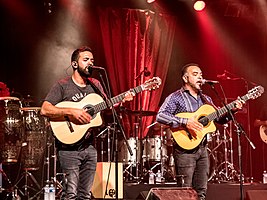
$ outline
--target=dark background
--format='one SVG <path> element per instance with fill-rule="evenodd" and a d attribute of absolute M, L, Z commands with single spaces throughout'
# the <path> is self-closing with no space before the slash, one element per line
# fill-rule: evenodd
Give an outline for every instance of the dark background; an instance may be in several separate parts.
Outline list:
<path fill-rule="evenodd" d="M 0 0 L 0 23 L 1 27 L 0 36 L 0 81 L 6 83 L 12 93 L 22 99 L 29 95 L 34 101 L 33 106 L 40 106 L 44 97 L 55 80 L 71 73 L 70 65 L 70 55 L 73 50 L 82 44 L 89 44 L 94 50 L 96 65 L 105 66 L 105 60 L 97 13 L 97 7 L 105 6 L 109 7 L 143 9 L 150 9 L 157 12 L 158 8 L 143 1 L 112 0 L 103 0 L 79 1 L 85 4 L 89 21 L 84 25 L 86 31 L 83 35 L 75 36 L 76 27 L 73 23 L 69 25 L 66 10 L 69 1 L 50 0 L 16 0 L 12 1 Z M 168 67 L 168 74 L 167 81 L 163 84 L 164 90 L 161 103 L 166 96 L 181 86 L 180 77 L 180 70 L 183 65 L 189 62 L 195 62 L 201 65 L 206 79 L 218 80 L 217 75 L 221 75 L 226 71 L 230 72 L 232 77 L 241 78 L 240 80 L 219 80 L 229 103 L 237 97 L 243 95 L 256 84 L 267 87 L 266 29 L 267 7 L 264 2 L 252 0 L 240 1 L 207 0 L 206 10 L 209 14 L 199 19 L 199 13 L 195 12 L 186 0 L 159 1 L 166 12 L 177 17 L 177 31 L 171 61 Z M 253 151 L 245 138 L 241 137 L 244 170 L 245 176 L 258 180 L 262 180 L 262 173 L 266 166 L 264 146 L 266 145 L 259 137 L 258 128 L 253 126 L 253 122 L 266 102 L 267 98 L 265 94 L 260 99 L 249 101 L 246 105 L 244 111 L 238 114 L 237 118 L 242 124 L 249 137 L 257 148 Z M 233 135 L 235 165 L 238 165 L 237 158 L 237 138 L 234 128 L 230 131 Z M 209 85 L 205 85 L 204 91 L 213 97 L 216 104 L 222 105 Z M 223 97 L 222 89 L 216 84 L 216 91 Z M 187 42 L 186 48 L 181 48 L 181 42 Z M 217 43 L 209 42 L 215 36 Z M 75 11 L 74 7 L 69 9 Z"/>

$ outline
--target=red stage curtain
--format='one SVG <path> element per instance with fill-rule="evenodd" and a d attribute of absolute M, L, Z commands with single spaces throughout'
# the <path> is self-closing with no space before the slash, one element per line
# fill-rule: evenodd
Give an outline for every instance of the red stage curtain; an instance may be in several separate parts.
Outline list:
<path fill-rule="evenodd" d="M 170 60 L 175 32 L 175 17 L 164 14 L 154 13 L 148 10 L 130 9 L 98 8 L 101 31 L 108 73 L 111 84 L 113 95 L 119 94 L 141 84 L 145 81 L 152 77 L 157 76 L 161 78 L 164 84 L 166 77 Z M 157 111 L 163 88 L 163 83 L 160 88 L 153 92 L 145 91 L 139 94 L 135 97 L 134 101 L 129 104 L 129 109 L 133 110 L 152 111 Z M 151 124 L 155 120 L 155 116 L 138 117 L 132 115 L 126 114 L 123 118 L 124 129 L 128 137 L 136 137 L 134 129 L 134 123 L 138 123 L 139 127 L 138 134 L 138 138 L 143 138 L 148 133 L 147 125 Z M 141 73 L 146 66 L 151 73 L 150 77 L 146 77 Z"/>

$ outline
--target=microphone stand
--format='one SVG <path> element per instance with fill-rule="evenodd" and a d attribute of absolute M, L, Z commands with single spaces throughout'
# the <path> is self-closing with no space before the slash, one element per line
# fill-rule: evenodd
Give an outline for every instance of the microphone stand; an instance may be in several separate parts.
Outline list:
<path fill-rule="evenodd" d="M 143 134 L 142 136 L 143 129 L 142 124 L 143 126 L 142 116 L 138 116 L 138 121 L 137 119 L 139 126 L 139 130 L 138 128 L 135 132 L 136 142 L 136 176 L 139 180 L 138 181 L 139 184 L 142 180 L 141 180 L 143 177 L 143 144 L 142 146 Z M 138 85 L 138 79 L 140 84 L 142 80 L 140 79 L 142 74 L 143 76 L 143 78 L 149 76 L 150 76 L 151 72 L 147 70 L 147 67 L 143 67 L 145 68 L 136 76 L 134 80 L 136 81 L 136 85 Z M 141 113 L 143 109 L 142 102 L 142 95 L 140 95 L 140 111 Z M 140 148 L 138 153 L 138 138 L 140 140 Z M 140 156 L 140 169 L 138 167 L 138 157 Z M 136 105 L 138 105 L 138 98 L 136 98 L 137 102 L 136 101 Z M 139 153 L 141 155 L 139 155 L 137 154 Z M 139 135 L 140 137 L 140 138 L 138 136 Z M 140 170 L 140 174 L 139 173 Z M 140 135 L 139 134 L 140 133 Z"/>
<path fill-rule="evenodd" d="M 236 128 L 236 132 L 238 137 L 238 159 L 240 175 L 239 179 L 240 183 L 240 199 L 243 200 L 243 182 L 242 165 L 242 148 L 241 144 L 240 135 L 243 134 L 248 141 L 252 148 L 255 149 L 255 147 L 253 143 L 251 141 L 247 136 L 247 135 L 244 130 L 240 124 L 241 123 L 238 123 L 230 109 L 228 107 L 219 95 L 213 84 L 210 84 L 211 87 L 220 101 L 221 101 L 227 110 L 227 111 L 231 118 Z"/>
<path fill-rule="evenodd" d="M 124 139 L 129 152 L 132 157 L 133 153 L 128 142 L 126 138 L 125 133 L 123 129 L 116 111 L 113 105 L 112 104 L 111 97 L 111 93 L 109 81 L 106 70 L 103 67 L 105 74 L 106 81 L 107 83 L 107 87 L 103 79 L 103 77 L 101 73 L 99 73 L 99 75 L 101 79 L 106 92 L 107 92 L 108 97 L 103 99 L 106 101 L 107 106 L 111 107 L 113 117 L 114 125 L 118 125 L 120 129 Z M 113 143 L 115 146 L 114 154 L 115 162 L 115 196 L 116 200 L 118 200 L 118 160 L 118 139 L 115 128 L 114 126 L 113 138 L 114 142 Z M 108 185 L 108 182 L 107 183 Z"/>
<path fill-rule="evenodd" d="M 223 80 L 238 81 L 243 81 L 245 84 L 246 91 L 249 91 L 249 89 L 248 87 L 250 83 L 253 86 L 259 85 L 254 82 L 246 80 L 244 77 L 241 77 L 237 75 L 226 70 L 224 70 L 224 74 L 225 76 Z M 247 125 L 249 136 L 251 131 L 250 118 L 250 105 L 248 101 L 247 106 L 247 121 L 248 127 Z M 252 154 L 251 149 L 249 149 L 250 171 L 250 181 L 252 184 L 253 180 L 253 176 L 252 172 L 253 172 L 252 158 Z"/>

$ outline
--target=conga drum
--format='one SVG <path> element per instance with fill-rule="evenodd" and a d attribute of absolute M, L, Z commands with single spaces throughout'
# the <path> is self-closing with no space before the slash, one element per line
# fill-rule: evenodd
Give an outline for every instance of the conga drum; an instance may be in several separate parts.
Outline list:
<path fill-rule="evenodd" d="M 40 115 L 40 107 L 24 107 L 26 108 L 21 108 L 23 118 L 23 122 L 25 134 L 24 144 L 22 148 L 21 158 L 21 162 L 24 169 L 31 170 L 38 170 L 40 166 L 44 156 L 44 153 L 46 149 L 47 133 L 48 121 L 46 117 Z"/>
<path fill-rule="evenodd" d="M 0 152 L 1 156 L 0 157 L 0 161 L 5 164 L 13 163 L 17 163 L 20 153 L 22 144 L 23 132 L 23 125 L 21 112 L 20 110 L 21 106 L 21 102 L 18 98 L 14 97 L 0 97 Z"/>

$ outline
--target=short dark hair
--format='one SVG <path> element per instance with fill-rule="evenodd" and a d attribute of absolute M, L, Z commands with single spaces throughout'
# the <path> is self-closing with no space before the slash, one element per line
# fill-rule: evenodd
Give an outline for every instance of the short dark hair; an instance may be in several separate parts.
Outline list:
<path fill-rule="evenodd" d="M 91 48 L 87 46 L 83 46 L 73 51 L 71 58 L 71 62 L 76 61 L 78 61 L 79 55 L 81 52 L 88 51 L 92 53 L 93 53 Z"/>
<path fill-rule="evenodd" d="M 189 63 L 185 65 L 184 65 L 181 72 L 181 77 L 182 77 L 186 74 L 187 70 L 190 66 L 195 66 L 199 67 L 199 65 L 195 63 Z"/>

